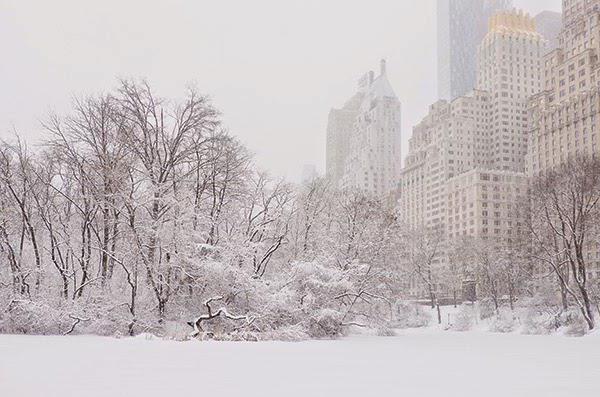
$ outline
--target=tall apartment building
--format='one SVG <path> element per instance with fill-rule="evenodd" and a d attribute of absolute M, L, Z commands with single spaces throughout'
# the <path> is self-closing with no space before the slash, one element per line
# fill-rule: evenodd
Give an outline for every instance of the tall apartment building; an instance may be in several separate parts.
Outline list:
<path fill-rule="evenodd" d="M 486 166 L 487 162 L 486 137 L 484 133 L 486 126 L 489 122 L 489 93 L 476 90 L 469 95 L 460 97 L 451 102 L 441 100 L 432 105 L 428 115 L 414 128 L 412 136 L 409 141 L 409 150 L 400 179 L 400 213 L 404 222 L 414 228 L 423 227 L 446 229 L 447 203 L 447 184 L 448 180 L 471 169 Z"/>
<path fill-rule="evenodd" d="M 544 38 L 546 40 L 545 53 L 547 53 L 553 50 L 559 46 L 559 36 L 562 29 L 562 14 L 557 12 L 549 11 L 544 11 L 535 16 L 535 22 L 537 30 Z"/>
<path fill-rule="evenodd" d="M 374 72 L 367 73 L 359 83 L 359 92 L 356 98 L 360 98 L 360 103 L 348 141 L 348 151 L 346 156 L 342 181 L 342 187 L 349 189 L 364 191 L 378 197 L 385 198 L 396 190 L 401 161 L 401 105 L 388 80 L 385 61 L 381 60 L 380 73 L 376 78 Z"/>
<path fill-rule="evenodd" d="M 600 106 L 599 84 L 600 80 L 600 0 L 563 0 L 563 29 L 559 36 L 559 47 L 545 56 L 543 63 L 543 91 L 531 99 L 531 116 L 528 162 L 528 174 L 535 177 L 573 157 L 598 154 L 600 149 L 598 134 L 600 126 L 600 118 L 598 114 Z"/>
<path fill-rule="evenodd" d="M 400 194 L 401 218 L 410 226 L 436 228 L 444 230 L 448 238 L 467 236 L 511 240 L 516 220 L 507 220 L 515 199 L 508 196 L 524 194 L 528 122 L 527 110 L 528 98 L 540 89 L 540 62 L 544 41 L 537 32 L 532 18 L 518 11 L 497 13 L 490 21 L 489 30 L 478 49 L 478 87 L 469 94 L 450 101 L 442 100 L 433 105 L 424 120 L 415 127 L 409 143 L 409 152 L 405 166 L 401 173 Z"/>
<path fill-rule="evenodd" d="M 600 130 L 600 61 L 600 0 L 563 0 L 563 29 L 559 36 L 559 47 L 545 56 L 543 64 L 543 74 L 544 90 L 531 99 L 531 113 L 530 138 L 528 158 L 528 174 L 532 177 L 542 175 L 570 159 L 588 156 L 598 156 L 600 149 L 598 134 Z M 597 280 L 600 276 L 600 248 L 595 244 L 588 244 L 584 254 L 589 261 L 595 259 L 595 263 L 590 263 L 589 276 Z"/>
<path fill-rule="evenodd" d="M 438 0 L 437 6 L 438 66 L 438 97 L 442 99 L 451 100 L 468 93 L 475 87 L 477 78 L 476 60 L 478 47 L 487 32 L 488 19 L 498 11 L 511 9 L 512 0 Z"/>
<path fill-rule="evenodd" d="M 521 12 L 500 12 L 491 18 L 488 32 L 479 48 L 478 65 L 478 88 L 490 92 L 491 122 L 486 129 L 489 161 L 488 166 L 492 169 L 521 172 L 525 171 L 527 147 L 528 103 L 530 97 L 541 90 L 541 59 L 545 46 L 543 38 L 536 30 L 534 20 Z"/>
<path fill-rule="evenodd" d="M 327 179 L 337 186 L 341 186 L 345 171 L 345 167 L 349 152 L 350 144 L 350 137 L 357 119 L 364 94 L 363 92 L 358 92 L 352 98 L 347 101 L 341 109 L 332 109 L 329 114 L 328 118 L 326 148 L 326 175 Z"/>

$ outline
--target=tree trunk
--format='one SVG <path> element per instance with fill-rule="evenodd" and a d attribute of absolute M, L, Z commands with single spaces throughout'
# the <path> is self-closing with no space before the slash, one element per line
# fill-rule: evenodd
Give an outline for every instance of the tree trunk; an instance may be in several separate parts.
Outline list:
<path fill-rule="evenodd" d="M 454 308 L 457 308 L 457 295 L 456 288 L 453 288 L 453 302 Z"/>
<path fill-rule="evenodd" d="M 594 329 L 595 327 L 594 315 L 591 301 L 585 285 L 578 284 L 583 301 L 582 303 L 581 310 L 583 316 L 587 324 L 590 331 Z"/>

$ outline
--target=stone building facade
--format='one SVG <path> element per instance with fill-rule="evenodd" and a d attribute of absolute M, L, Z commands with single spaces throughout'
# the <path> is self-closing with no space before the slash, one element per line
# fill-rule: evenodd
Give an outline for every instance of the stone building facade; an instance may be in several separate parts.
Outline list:
<path fill-rule="evenodd" d="M 478 87 L 468 95 L 459 97 L 450 102 L 442 100 L 431 106 L 429 114 L 414 129 L 409 144 L 409 152 L 400 179 L 400 211 L 403 221 L 410 227 L 440 228 L 449 237 L 455 237 L 457 228 L 473 237 L 488 237 L 496 235 L 495 230 L 502 231 L 500 239 L 508 239 L 506 218 L 500 228 L 491 228 L 493 233 L 482 233 L 486 219 L 483 211 L 473 211 L 474 218 L 467 220 L 468 228 L 462 229 L 464 221 L 460 218 L 460 229 L 455 222 L 455 210 L 448 207 L 457 187 L 467 190 L 477 189 L 481 182 L 478 178 L 458 178 L 465 173 L 486 173 L 506 184 L 506 190 L 514 191 L 521 188 L 525 175 L 527 147 L 528 99 L 541 89 L 540 65 L 545 41 L 536 31 L 533 18 L 521 12 L 513 11 L 500 13 L 491 18 L 488 33 L 483 40 L 478 52 Z M 466 202 L 467 208 L 475 208 L 476 202 Z M 473 186 L 465 185 L 470 180 Z"/>
<path fill-rule="evenodd" d="M 600 149 L 599 137 L 600 79 L 600 0 L 563 0 L 564 28 L 559 37 L 559 47 L 545 56 L 543 63 L 543 90 L 530 100 L 530 110 L 529 151 L 527 169 L 530 176 L 542 174 L 573 157 L 597 155 Z"/>
<path fill-rule="evenodd" d="M 377 76 L 372 71 L 364 75 L 359 82 L 358 91 L 342 109 L 330 111 L 327 142 L 327 175 L 339 188 L 362 191 L 385 201 L 396 192 L 401 162 L 401 105 L 388 79 L 385 59 L 380 62 L 380 71 Z"/>

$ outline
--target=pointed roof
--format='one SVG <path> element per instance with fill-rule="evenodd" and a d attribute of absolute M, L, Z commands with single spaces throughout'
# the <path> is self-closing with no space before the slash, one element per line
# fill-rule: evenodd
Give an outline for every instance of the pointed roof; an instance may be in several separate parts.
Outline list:
<path fill-rule="evenodd" d="M 384 97 L 393 98 L 397 98 L 395 93 L 387 77 L 387 73 L 386 60 L 381 58 L 380 65 L 380 74 L 372 83 L 369 88 L 369 92 L 372 98 Z"/>
<path fill-rule="evenodd" d="M 385 98 L 398 99 L 388 79 L 386 69 L 386 64 L 385 60 L 381 60 L 381 66 L 380 75 L 376 78 L 372 80 L 366 89 L 366 91 L 363 102 L 361 107 L 364 109 L 369 109 L 372 105 L 375 100 Z M 370 72 L 371 77 L 373 72 Z"/>
<path fill-rule="evenodd" d="M 387 75 L 384 71 L 384 73 L 377 77 L 373 82 L 369 90 L 372 97 L 382 97 L 397 98 L 397 97 L 387 77 Z"/>

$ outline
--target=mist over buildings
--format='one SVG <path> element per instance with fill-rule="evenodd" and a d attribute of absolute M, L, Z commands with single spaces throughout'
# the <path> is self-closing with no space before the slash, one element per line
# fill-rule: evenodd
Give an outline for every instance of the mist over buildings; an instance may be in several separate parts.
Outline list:
<path fill-rule="evenodd" d="M 437 95 L 436 1 L 326 1 L 281 2 L 273 0 L 216 2 L 179 0 L 169 2 L 108 0 L 102 2 L 1 0 L 0 5 L 0 42 L 4 53 L 0 68 L 0 138 L 10 138 L 14 130 L 34 142 L 40 135 L 40 122 L 50 110 L 66 112 L 73 96 L 105 92 L 115 87 L 119 77 L 145 77 L 165 96 L 179 95 L 188 83 L 195 83 L 201 92 L 211 95 L 217 108 L 222 111 L 226 126 L 255 152 L 258 164 L 272 173 L 299 181 L 304 163 L 313 164 L 323 174 L 325 162 L 325 134 L 328 110 L 333 106 L 340 106 L 354 91 L 357 79 L 381 58 L 387 58 L 389 78 L 403 106 L 402 131 L 404 155 L 412 127 L 422 118 Z M 542 10 L 560 10 L 560 0 L 519 0 L 514 4 L 534 14 Z"/>

